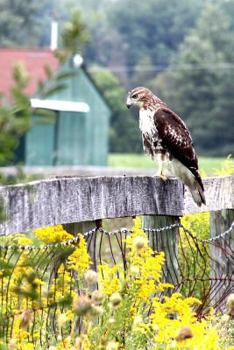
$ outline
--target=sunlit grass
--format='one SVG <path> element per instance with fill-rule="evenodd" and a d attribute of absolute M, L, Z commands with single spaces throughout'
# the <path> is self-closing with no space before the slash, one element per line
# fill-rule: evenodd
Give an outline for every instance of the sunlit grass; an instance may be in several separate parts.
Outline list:
<path fill-rule="evenodd" d="M 108 165 L 112 167 L 123 168 L 141 168 L 152 169 L 157 167 L 155 162 L 152 161 L 151 158 L 143 154 L 121 154 L 115 153 L 117 154 L 109 154 L 108 161 Z M 215 169 L 220 168 L 220 165 L 225 158 L 219 157 L 199 157 L 199 159 L 200 169 L 208 175 L 210 175 L 214 173 Z"/>

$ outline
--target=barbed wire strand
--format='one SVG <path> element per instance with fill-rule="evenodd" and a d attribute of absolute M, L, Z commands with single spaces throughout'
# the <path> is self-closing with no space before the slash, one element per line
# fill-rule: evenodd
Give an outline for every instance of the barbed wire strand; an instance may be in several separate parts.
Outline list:
<path fill-rule="evenodd" d="M 197 240 L 203 243 L 209 243 L 214 242 L 222 238 L 224 238 L 230 234 L 234 228 L 234 220 L 228 229 L 222 233 L 214 237 L 207 239 L 202 239 L 198 237 L 193 235 L 185 226 L 180 223 L 177 223 L 162 227 L 158 228 L 141 228 L 146 233 L 159 233 L 177 228 L 181 228 L 185 230 Z M 9 245 L 0 245 L 0 250 L 28 250 L 47 249 L 53 247 L 55 248 L 63 246 L 67 246 L 76 245 L 79 241 L 79 236 L 75 236 L 74 238 L 59 242 L 40 245 L 15 245 L 17 244 Z M 113 231 L 107 231 L 102 228 L 95 228 L 82 234 L 84 238 L 87 238 L 98 232 L 102 233 L 107 236 L 114 236 L 117 234 L 130 234 L 134 232 L 131 229 L 123 228 Z"/>

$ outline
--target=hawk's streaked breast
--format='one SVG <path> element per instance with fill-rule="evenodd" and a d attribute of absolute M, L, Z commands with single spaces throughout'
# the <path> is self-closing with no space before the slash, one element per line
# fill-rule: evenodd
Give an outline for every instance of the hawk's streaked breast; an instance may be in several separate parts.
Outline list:
<path fill-rule="evenodd" d="M 150 110 L 146 109 L 141 109 L 139 115 L 139 126 L 142 133 L 149 136 L 150 137 L 154 137 L 155 131 L 156 131 L 155 127 L 154 118 L 155 111 Z"/>

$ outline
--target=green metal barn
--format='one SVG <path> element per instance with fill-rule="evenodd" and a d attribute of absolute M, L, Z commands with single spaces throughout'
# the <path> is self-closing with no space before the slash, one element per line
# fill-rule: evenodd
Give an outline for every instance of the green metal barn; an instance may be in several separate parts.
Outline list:
<path fill-rule="evenodd" d="M 109 121 L 111 114 L 110 108 L 94 82 L 82 64 L 81 57 L 77 55 L 71 60 L 65 63 L 59 70 L 65 73 L 69 73 L 63 82 L 65 86 L 63 89 L 53 93 L 49 98 L 43 99 L 35 94 L 31 100 L 32 107 L 53 110 L 56 116 L 51 123 L 41 123 L 39 116 L 33 115 L 33 126 L 26 135 L 20 148 L 20 158 L 23 163 L 30 166 L 73 165 L 106 165 L 107 161 L 108 147 L 108 135 Z"/>

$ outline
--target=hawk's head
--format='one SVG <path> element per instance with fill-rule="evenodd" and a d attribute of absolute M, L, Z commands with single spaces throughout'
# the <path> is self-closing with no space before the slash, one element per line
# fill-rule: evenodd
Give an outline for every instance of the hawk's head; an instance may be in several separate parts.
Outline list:
<path fill-rule="evenodd" d="M 148 89 L 144 87 L 136 87 L 128 93 L 127 99 L 126 102 L 127 107 L 129 108 L 134 105 L 138 106 L 140 108 L 143 106 L 146 101 L 152 97 L 153 93 Z"/>
<path fill-rule="evenodd" d="M 127 107 L 129 108 L 134 105 L 139 107 L 139 108 L 143 106 L 146 101 L 152 97 L 153 93 L 148 89 L 140 86 L 141 87 L 137 87 L 131 91 L 129 91 L 126 103 Z"/>
<path fill-rule="evenodd" d="M 126 102 L 127 107 L 129 108 L 134 105 L 140 108 L 144 107 L 145 108 L 152 108 L 159 104 L 164 104 L 163 102 L 148 89 L 144 87 L 137 87 L 128 93 L 128 94 Z"/>

